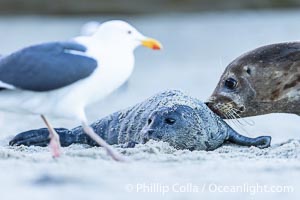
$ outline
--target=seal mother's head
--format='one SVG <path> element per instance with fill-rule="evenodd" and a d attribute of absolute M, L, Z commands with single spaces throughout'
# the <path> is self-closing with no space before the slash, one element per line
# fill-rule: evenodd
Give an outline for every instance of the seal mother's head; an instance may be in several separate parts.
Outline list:
<path fill-rule="evenodd" d="M 229 64 L 222 75 L 218 84 L 213 93 L 206 104 L 216 113 L 222 117 L 227 119 L 259 115 L 271 113 L 292 113 L 300 115 L 300 42 L 295 42 L 291 43 L 281 43 L 264 46 L 253 50 L 242 55 Z"/>

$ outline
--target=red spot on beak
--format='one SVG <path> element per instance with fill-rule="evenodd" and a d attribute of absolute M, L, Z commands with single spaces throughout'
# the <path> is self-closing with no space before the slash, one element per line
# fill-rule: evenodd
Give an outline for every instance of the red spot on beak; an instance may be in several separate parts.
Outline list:
<path fill-rule="evenodd" d="M 153 45 L 152 49 L 155 50 L 160 50 L 162 48 L 158 45 Z"/>

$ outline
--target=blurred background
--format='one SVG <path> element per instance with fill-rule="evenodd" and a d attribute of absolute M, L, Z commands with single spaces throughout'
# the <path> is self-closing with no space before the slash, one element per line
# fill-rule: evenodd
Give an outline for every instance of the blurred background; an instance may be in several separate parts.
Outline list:
<path fill-rule="evenodd" d="M 281 9 L 294 8 L 300 5 L 300 0 L 108 0 L 51 0 L 29 0 L 25 1 L 19 0 L 0 0 L 0 11 L 5 14 L 59 14 L 66 15 L 70 14 L 74 15 L 81 14 L 113 14 L 144 14 L 179 12 L 190 12 L 213 11 L 228 11 L 246 9 L 275 9 L 273 8 Z"/>
<path fill-rule="evenodd" d="M 141 47 L 136 50 L 136 61 L 134 73 L 128 83 L 119 90 L 103 101 L 89 107 L 88 111 L 90 122 L 118 110 L 135 104 L 156 93 L 166 89 L 180 89 L 204 101 L 209 97 L 217 83 L 226 65 L 235 58 L 245 52 L 262 45 L 279 42 L 300 40 L 300 9 L 300 0 L 186 0 L 95 0 L 26 0 L 0 0 L 0 54 L 6 54 L 32 44 L 49 41 L 65 40 L 80 35 L 83 27 L 87 22 L 93 21 L 102 22 L 113 19 L 120 19 L 128 21 L 144 34 L 157 39 L 163 43 L 164 51 L 152 51 Z M 273 114 L 250 119 L 255 125 L 243 127 L 239 132 L 251 136 L 262 134 L 271 134 L 275 142 L 285 139 L 298 136 L 296 125 L 300 122 L 297 116 Z M 43 122 L 35 117 L 25 117 L 7 113 L 0 113 L 1 137 L 15 134 L 21 131 L 43 126 Z M 53 119 L 55 126 L 64 127 L 71 127 L 76 126 L 78 122 Z M 9 127 L 5 124 L 14 124 Z"/>
<path fill-rule="evenodd" d="M 210 96 L 227 64 L 241 54 L 260 46 L 268 44 L 289 41 L 300 41 L 300 0 L 126 0 L 0 0 L 0 54 L 4 55 L 29 45 L 43 42 L 65 40 L 80 35 L 84 25 L 90 21 L 102 22 L 114 19 L 121 19 L 130 23 L 145 35 L 159 40 L 164 46 L 163 51 L 153 51 L 140 47 L 135 52 L 136 59 L 134 72 L 128 83 L 107 98 L 89 107 L 87 111 L 89 120 L 93 121 L 118 110 L 131 106 L 163 90 L 170 89 L 179 89 L 204 101 Z M 241 184 L 251 181 L 255 183 L 292 184 L 299 187 L 299 156 L 290 151 L 273 150 L 270 154 L 266 151 L 259 151 L 252 148 L 241 149 L 241 156 L 237 158 L 225 149 L 215 152 L 189 152 L 175 153 L 180 161 L 172 161 L 172 157 L 160 162 L 160 156 L 168 158 L 169 154 L 147 153 L 145 157 L 155 157 L 156 161 L 146 159 L 125 165 L 105 161 L 96 156 L 99 149 L 68 149 L 69 154 L 58 161 L 51 159 L 47 149 L 30 149 L 34 153 L 22 152 L 23 147 L 16 149 L 8 146 L 8 140 L 19 132 L 45 126 L 37 116 L 21 116 L 8 113 L 0 113 L 0 185 L 1 199 L 60 199 L 64 197 L 74 199 L 111 199 L 112 194 L 119 195 L 121 199 L 132 198 L 124 195 L 124 185 L 133 180 L 145 181 L 154 180 L 155 183 L 162 180 L 199 183 L 198 181 L 226 184 L 230 182 Z M 299 139 L 299 131 L 300 117 L 287 114 L 271 114 L 249 118 L 241 125 L 236 126 L 233 122 L 229 122 L 239 133 L 253 137 L 259 135 L 272 135 L 272 146 L 290 139 Z M 52 172 L 60 177 L 60 173 L 78 177 L 79 183 L 71 179 L 70 184 L 56 183 L 47 187 L 42 186 L 33 188 L 29 181 L 41 174 L 47 174 Z M 54 126 L 72 128 L 80 122 L 57 119 L 50 119 Z M 199 199 L 200 194 L 170 194 L 169 199 Z M 268 193 L 259 197 L 270 195 L 273 199 L 290 199 L 283 193 Z M 254 196 L 240 194 L 239 199 L 254 199 Z M 291 149 L 297 148 L 296 143 L 290 142 Z M 299 195 L 295 192 L 290 194 L 296 200 Z M 224 192 L 214 194 L 224 199 Z M 147 194 L 142 199 L 155 199 Z M 225 194 L 231 199 L 236 194 Z M 270 155 L 267 160 L 261 154 Z M 156 151 L 151 146 L 149 152 Z M 185 160 L 184 155 L 190 159 Z"/>

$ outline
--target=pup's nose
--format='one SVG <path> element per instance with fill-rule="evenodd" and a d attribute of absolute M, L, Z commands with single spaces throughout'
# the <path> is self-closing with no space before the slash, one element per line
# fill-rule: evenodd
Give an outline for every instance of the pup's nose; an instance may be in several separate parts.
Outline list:
<path fill-rule="evenodd" d="M 145 143 L 149 141 L 151 139 L 153 139 L 154 130 L 148 129 L 143 129 L 141 132 L 143 136 L 143 143 Z"/>
<path fill-rule="evenodd" d="M 162 139 L 162 135 L 160 133 L 153 131 L 155 130 L 150 129 L 147 131 L 147 135 L 149 139 L 157 140 L 161 140 Z"/>
<path fill-rule="evenodd" d="M 150 137 L 152 137 L 153 136 L 154 130 L 151 130 L 151 129 L 147 131 L 147 135 Z"/>
<path fill-rule="evenodd" d="M 153 129 L 149 129 L 145 131 L 145 138 L 148 140 L 152 139 L 153 140 L 160 140 L 162 139 L 162 135 L 158 133 L 154 130 Z"/>

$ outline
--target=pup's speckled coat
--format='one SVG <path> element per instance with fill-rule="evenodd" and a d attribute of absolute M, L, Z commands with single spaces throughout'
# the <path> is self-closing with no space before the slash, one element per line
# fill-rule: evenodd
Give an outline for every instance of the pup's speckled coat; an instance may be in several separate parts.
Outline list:
<path fill-rule="evenodd" d="M 219 117 L 212 112 L 204 103 L 181 92 L 176 90 L 171 90 L 160 93 L 134 106 L 115 113 L 97 121 L 91 125 L 95 131 L 99 135 L 110 144 L 124 144 L 124 147 L 132 147 L 138 143 L 144 143 L 151 139 L 164 141 L 178 149 L 201 150 L 213 150 L 217 148 L 227 141 L 241 145 L 250 146 L 256 146 L 262 148 L 269 147 L 272 138 L 268 136 L 263 136 L 256 138 L 248 138 L 238 134 L 231 128 Z M 10 143 L 10 145 L 28 145 L 46 146 L 49 141 L 49 134 L 47 129 L 39 129 L 25 132 L 18 134 Z M 60 137 L 62 146 L 67 146 L 76 143 L 88 144 L 94 146 L 98 145 L 84 133 L 80 126 L 71 130 L 63 129 L 56 129 Z"/>

